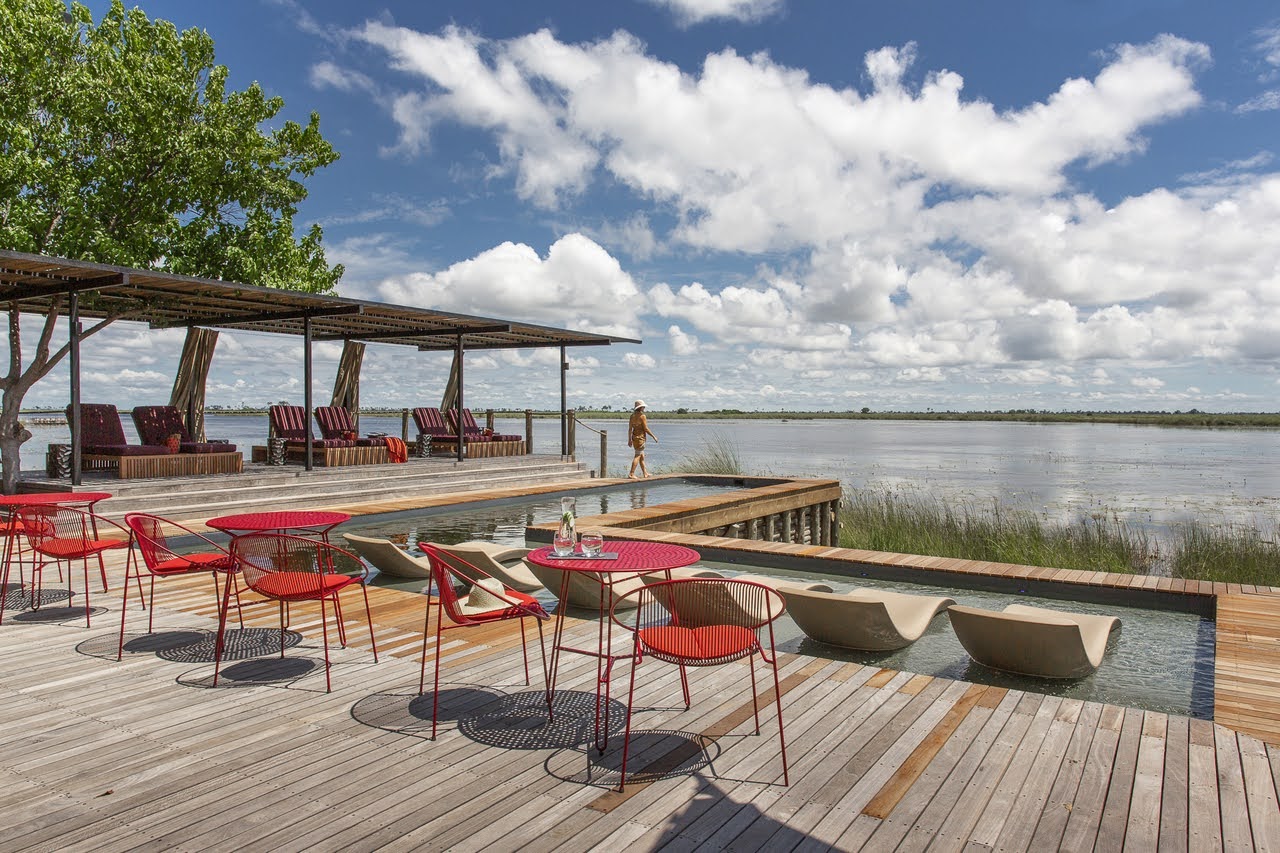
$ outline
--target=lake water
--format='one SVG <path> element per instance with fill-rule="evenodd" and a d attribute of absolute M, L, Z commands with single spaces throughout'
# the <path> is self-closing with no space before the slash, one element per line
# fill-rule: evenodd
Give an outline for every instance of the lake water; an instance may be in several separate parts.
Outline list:
<path fill-rule="evenodd" d="M 647 447 L 651 469 L 679 470 L 681 459 L 709 442 L 721 440 L 735 448 L 746 473 L 839 478 L 847 489 L 890 488 L 938 498 L 1029 508 L 1054 521 L 1101 513 L 1157 530 L 1173 522 L 1194 518 L 1205 522 L 1253 524 L 1270 531 L 1280 508 L 1280 467 L 1275 462 L 1280 431 L 1188 429 L 1106 424 L 1043 424 L 928 421 L 794 420 L 650 420 L 659 440 Z M 246 453 L 250 445 L 266 443 L 267 416 L 222 416 L 208 415 L 207 435 L 232 440 Z M 67 426 L 33 427 L 34 439 L 23 446 L 23 470 L 43 471 L 45 444 L 69 440 Z M 584 421 L 591 427 L 609 431 L 609 474 L 624 474 L 630 460 L 623 421 Z M 534 452 L 559 453 L 559 420 L 539 419 L 534 422 Z M 599 436 L 582 427 L 577 430 L 579 459 L 596 469 L 599 463 Z M 401 435 L 401 418 L 362 416 L 362 431 Z M 524 419 L 498 419 L 498 432 L 524 434 Z M 126 415 L 126 433 L 133 442 L 137 438 Z"/>

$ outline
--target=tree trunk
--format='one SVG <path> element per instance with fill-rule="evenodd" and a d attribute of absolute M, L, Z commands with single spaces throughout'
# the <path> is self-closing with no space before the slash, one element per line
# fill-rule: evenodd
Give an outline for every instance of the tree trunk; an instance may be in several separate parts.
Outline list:
<path fill-rule="evenodd" d="M 10 353 L 8 374 L 0 379 L 0 463 L 3 467 L 0 473 L 0 485 L 5 495 L 15 493 L 21 472 L 21 446 L 33 436 L 20 421 L 22 403 L 26 393 L 34 384 L 50 372 L 70 351 L 70 341 L 50 354 L 51 340 L 61 308 L 61 300 L 54 300 L 48 310 L 32 361 L 23 370 L 19 305 L 10 302 L 8 324 Z M 108 315 L 80 334 L 82 341 L 115 321 L 120 315 Z"/>
<path fill-rule="evenodd" d="M 26 429 L 19 419 L 21 400 L 20 395 L 13 401 L 13 396 L 7 389 L 3 396 L 3 404 L 0 408 L 0 463 L 3 467 L 2 486 L 3 494 L 10 495 L 15 493 L 21 469 L 20 455 L 22 444 L 32 438 L 32 433 Z"/>

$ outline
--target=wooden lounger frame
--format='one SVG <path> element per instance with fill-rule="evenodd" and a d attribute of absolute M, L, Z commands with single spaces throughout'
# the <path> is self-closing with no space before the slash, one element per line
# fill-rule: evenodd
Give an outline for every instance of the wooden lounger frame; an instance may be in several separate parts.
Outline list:
<path fill-rule="evenodd" d="M 243 455 L 239 452 L 205 453 L 121 456 L 90 454 L 82 454 L 82 471 L 115 470 L 119 479 L 148 478 L 213 474 L 237 474 L 243 471 Z"/>
<path fill-rule="evenodd" d="M 365 446 L 338 448 L 330 448 L 313 446 L 313 464 L 320 466 L 341 466 L 379 464 L 390 464 L 390 456 L 387 448 L 385 444 L 377 446 Z M 290 444 L 286 449 L 286 462 L 305 463 L 305 446 Z M 267 448 L 263 446 L 253 446 L 251 450 L 251 460 L 256 463 L 265 463 L 267 459 Z"/>
<path fill-rule="evenodd" d="M 467 441 L 464 448 L 464 458 L 486 458 L 525 455 L 525 439 L 504 441 Z M 432 457 L 456 457 L 457 449 L 456 438 L 433 437 L 431 451 Z"/>

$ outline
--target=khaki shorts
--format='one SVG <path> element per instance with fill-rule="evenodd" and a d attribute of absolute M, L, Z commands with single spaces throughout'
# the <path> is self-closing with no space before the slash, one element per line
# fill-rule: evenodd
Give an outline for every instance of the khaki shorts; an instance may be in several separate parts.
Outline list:
<path fill-rule="evenodd" d="M 645 448 L 645 438 L 633 439 L 632 445 L 634 452 L 634 456 L 639 456 L 643 455 Z"/>

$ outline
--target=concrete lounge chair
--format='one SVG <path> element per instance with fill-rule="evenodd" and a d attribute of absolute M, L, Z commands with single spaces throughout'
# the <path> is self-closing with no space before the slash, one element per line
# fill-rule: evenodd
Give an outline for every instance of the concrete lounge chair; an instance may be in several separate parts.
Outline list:
<path fill-rule="evenodd" d="M 953 628 L 962 645 L 973 659 L 986 666 L 1019 674 L 1048 679 L 1078 679 L 1092 674 L 1102 662 L 1110 635 L 1121 627 L 1117 617 L 1090 615 L 1012 604 L 1000 612 L 955 605 L 948 611 Z"/>
<path fill-rule="evenodd" d="M 343 533 L 344 538 L 352 550 L 384 574 L 393 577 L 409 579 L 428 579 L 432 574 L 428 559 L 424 556 L 414 556 L 390 540 L 382 538 L 367 537 L 349 533 Z"/>
<path fill-rule="evenodd" d="M 839 647 L 869 651 L 889 651 L 906 647 L 922 636 L 935 616 L 955 603 L 952 598 L 907 594 L 864 588 L 858 588 L 842 594 L 809 590 L 783 584 L 777 590 L 784 598 L 792 618 L 807 636 L 820 642 Z"/>
<path fill-rule="evenodd" d="M 600 573 L 575 571 L 570 573 L 567 595 L 569 606 L 595 611 L 600 610 Z M 645 574 L 626 575 L 614 577 L 611 588 L 612 598 L 606 598 L 604 603 L 605 611 L 629 593 L 644 586 L 646 580 L 654 582 L 667 580 L 667 575 L 665 571 Z M 564 571 L 529 563 L 528 567 L 543 586 L 553 594 L 559 597 Z M 692 566 L 670 570 L 670 579 L 699 578 L 723 578 L 722 574 L 713 570 Z M 634 595 L 621 604 L 624 609 L 638 606 L 638 599 Z"/>
<path fill-rule="evenodd" d="M 541 583 L 523 559 L 532 549 L 508 546 L 478 540 L 450 545 L 445 545 L 433 542 L 428 544 L 435 548 L 458 574 L 474 579 L 479 579 L 472 567 L 500 581 L 507 587 L 522 592 L 530 592 L 543 588 Z"/>

